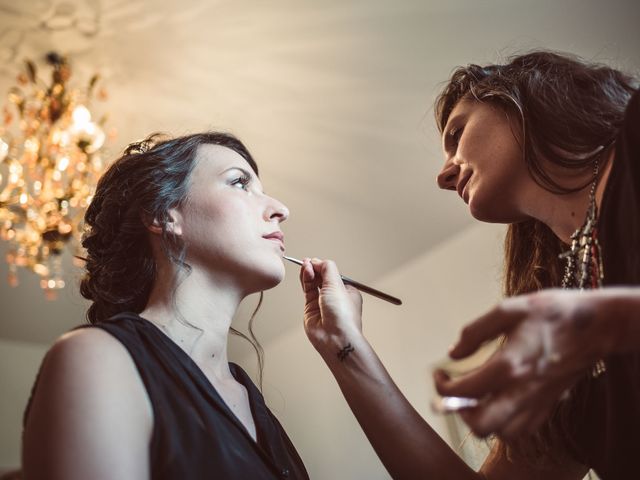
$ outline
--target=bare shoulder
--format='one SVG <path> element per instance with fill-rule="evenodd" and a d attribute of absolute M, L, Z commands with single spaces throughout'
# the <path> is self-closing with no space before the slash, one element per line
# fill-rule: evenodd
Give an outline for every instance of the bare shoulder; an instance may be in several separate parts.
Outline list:
<path fill-rule="evenodd" d="M 99 328 L 86 328 L 70 332 L 60 337 L 46 354 L 41 370 L 38 388 L 62 390 L 63 384 L 68 393 L 77 394 L 79 399 L 108 393 L 112 400 L 119 395 L 126 395 L 135 402 L 135 393 L 145 393 L 141 398 L 146 398 L 146 392 L 132 358 L 123 344 L 110 334 Z"/>
<path fill-rule="evenodd" d="M 77 367 L 84 362 L 88 362 L 97 367 L 102 363 L 108 368 L 118 368 L 125 369 L 132 361 L 125 347 L 113 336 L 101 328 L 84 328 L 69 332 L 58 338 L 46 355 L 45 362 L 71 368 Z"/>
<path fill-rule="evenodd" d="M 86 355 L 90 357 L 94 351 L 110 352 L 117 355 L 118 351 L 122 350 L 124 354 L 126 350 L 122 344 L 109 333 L 100 328 L 81 328 L 64 334 L 57 339 L 49 351 L 46 357 L 64 357 L 70 355 Z"/>
<path fill-rule="evenodd" d="M 23 438 L 23 464 L 26 478 L 37 478 L 44 469 L 54 475 L 47 478 L 145 478 L 148 467 L 148 447 L 153 424 L 152 408 L 145 388 L 133 361 L 125 347 L 109 333 L 99 328 L 87 328 L 74 331 L 60 337 L 45 356 L 26 422 Z"/>
<path fill-rule="evenodd" d="M 500 447 L 496 442 L 484 463 L 480 471 L 482 478 L 489 480 L 509 480 L 513 479 L 526 480 L 582 480 L 588 472 L 589 468 L 581 464 L 568 458 L 562 465 L 550 466 L 546 468 L 540 468 L 527 462 L 518 462 L 507 458 L 506 450 Z"/>

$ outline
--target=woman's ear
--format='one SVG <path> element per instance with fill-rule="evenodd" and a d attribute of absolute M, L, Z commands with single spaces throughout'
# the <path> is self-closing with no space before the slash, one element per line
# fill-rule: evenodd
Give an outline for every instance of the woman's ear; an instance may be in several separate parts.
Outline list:
<path fill-rule="evenodd" d="M 168 209 L 168 219 L 166 223 L 166 230 L 174 235 L 179 236 L 182 234 L 182 225 L 181 227 L 182 217 L 176 208 Z M 147 214 L 142 214 L 142 221 L 150 232 L 154 234 L 161 235 L 163 230 L 160 222 L 156 217 L 152 217 Z"/>
<path fill-rule="evenodd" d="M 176 208 L 172 208 L 167 211 L 169 217 L 166 226 L 166 230 L 176 236 L 182 236 L 182 215 Z"/>

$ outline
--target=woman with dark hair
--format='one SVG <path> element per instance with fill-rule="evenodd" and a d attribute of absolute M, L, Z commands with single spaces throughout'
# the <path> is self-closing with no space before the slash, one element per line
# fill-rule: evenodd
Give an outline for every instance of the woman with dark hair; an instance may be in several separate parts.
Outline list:
<path fill-rule="evenodd" d="M 640 426 L 640 96 L 636 80 L 614 69 L 549 52 L 535 52 L 513 58 L 507 65 L 469 66 L 456 71 L 435 104 L 436 118 L 442 135 L 445 164 L 437 180 L 440 188 L 457 191 L 477 220 L 510 224 L 505 243 L 505 293 L 509 298 L 465 328 L 450 354 L 453 358 L 465 358 L 487 340 L 502 336 L 502 344 L 484 365 L 454 380 L 442 372 L 435 373 L 436 388 L 443 395 L 477 399 L 479 404 L 460 413 L 471 428 L 479 436 L 495 435 L 497 440 L 478 474 L 467 467 L 406 401 L 361 333 L 361 300 L 357 292 L 343 287 L 333 262 L 306 259 L 300 273 L 306 298 L 305 329 L 312 343 L 327 363 L 377 453 L 394 478 L 507 479 L 581 479 L 591 467 L 604 479 L 628 479 L 636 472 Z M 337 359 L 334 352 L 346 348 L 344 355 Z"/>
<path fill-rule="evenodd" d="M 282 259 L 284 243 L 280 225 L 289 215 L 286 206 L 263 192 L 255 162 L 243 144 L 229 134 L 201 133 L 167 140 L 154 136 L 130 146 L 102 177 L 85 217 L 86 274 L 81 285 L 81 294 L 92 301 L 87 314 L 90 323 L 61 337 L 45 355 L 25 416 L 23 443 L 24 478 L 99 479 L 308 478 L 304 465 L 280 424 L 267 408 L 262 396 L 243 369 L 227 361 L 227 339 L 233 317 L 243 297 L 277 286 L 285 274 Z M 261 362 L 260 348 L 253 338 Z"/>

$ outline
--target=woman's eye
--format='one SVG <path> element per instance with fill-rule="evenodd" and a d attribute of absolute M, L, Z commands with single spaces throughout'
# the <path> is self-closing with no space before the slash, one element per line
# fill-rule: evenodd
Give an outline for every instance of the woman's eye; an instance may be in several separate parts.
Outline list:
<path fill-rule="evenodd" d="M 247 191 L 251 180 L 249 176 L 243 175 L 233 180 L 231 183 L 232 186 L 240 186 L 238 187 L 244 190 Z"/>
<path fill-rule="evenodd" d="M 449 133 L 451 140 L 454 145 L 458 145 L 463 129 L 464 128 L 459 127 L 451 129 Z"/>

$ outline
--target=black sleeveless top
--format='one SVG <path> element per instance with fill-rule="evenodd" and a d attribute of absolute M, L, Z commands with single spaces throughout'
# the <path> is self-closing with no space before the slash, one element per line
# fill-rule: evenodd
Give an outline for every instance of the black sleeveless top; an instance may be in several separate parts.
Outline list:
<path fill-rule="evenodd" d="M 595 470 L 602 480 L 640 478 L 640 396 L 640 351 L 630 354 L 612 355 L 606 359 L 607 371 L 600 377 L 579 386 L 578 394 L 586 401 L 572 404 L 578 411 L 573 441 L 578 458 Z M 599 240 L 602 247 L 604 282 L 606 286 L 623 285 L 640 286 L 640 93 L 636 92 L 628 105 L 624 122 L 616 141 L 616 152 L 602 203 L 599 224 Z"/>
<path fill-rule="evenodd" d="M 257 433 L 257 444 L 252 438 L 241 422 L 234 415 L 201 370 L 185 352 L 152 323 L 133 313 L 121 313 L 102 323 L 82 326 L 77 328 L 99 328 L 108 332 L 125 346 L 132 358 L 142 379 L 152 406 L 154 422 L 150 448 L 150 471 L 152 480 L 240 479 L 244 480 L 309 479 L 302 461 L 281 425 L 265 405 L 264 398 L 245 372 L 237 364 L 229 363 L 231 372 L 235 379 L 246 388 Z"/>

